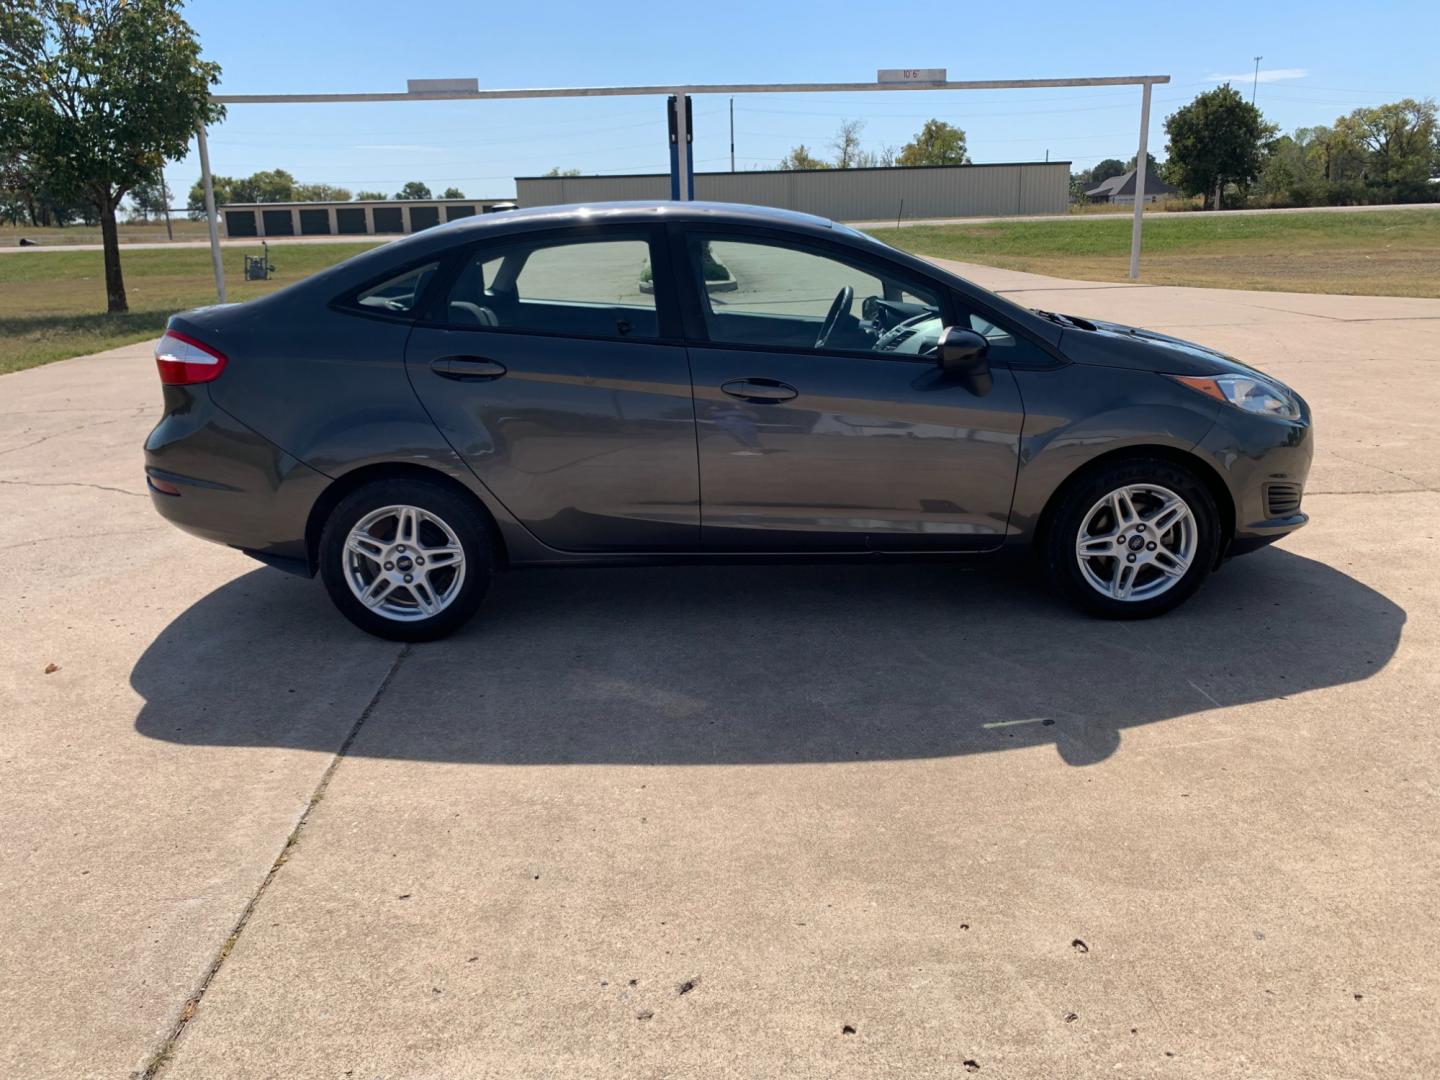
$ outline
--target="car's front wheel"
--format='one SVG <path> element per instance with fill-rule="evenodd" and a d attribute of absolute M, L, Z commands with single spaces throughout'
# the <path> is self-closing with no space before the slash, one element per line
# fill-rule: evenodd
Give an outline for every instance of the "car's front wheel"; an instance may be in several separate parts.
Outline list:
<path fill-rule="evenodd" d="M 1051 579 L 1065 595 L 1087 612 L 1105 618 L 1128 619 L 1153 617 L 1175 608 L 1197 590 L 1215 563 L 1219 541 L 1219 518 L 1213 497 L 1204 483 L 1188 469 L 1164 460 L 1139 458 L 1102 465 L 1063 492 L 1052 516 L 1044 553 Z"/>
<path fill-rule="evenodd" d="M 323 529 L 319 546 L 320 573 L 331 598 L 343 614 L 363 630 L 388 639 L 404 641 L 434 640 L 453 632 L 473 615 L 487 588 L 493 565 L 492 546 L 486 521 L 471 501 L 441 485 L 421 480 L 381 480 L 358 489 L 338 503 Z"/>

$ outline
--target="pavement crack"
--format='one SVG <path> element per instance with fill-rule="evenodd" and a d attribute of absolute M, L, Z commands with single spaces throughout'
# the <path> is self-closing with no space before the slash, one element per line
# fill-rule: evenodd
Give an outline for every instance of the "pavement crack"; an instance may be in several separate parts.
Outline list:
<path fill-rule="evenodd" d="M 0 551 L 9 551 L 37 545 L 90 540 L 112 536 L 134 536 L 139 534 L 164 532 L 172 527 L 167 524 L 146 527 L 135 527 L 123 529 L 49 537 L 45 537 L 8 544 L 0 545 Z"/>
<path fill-rule="evenodd" d="M 80 425 L 51 433 L 30 442 L 0 450 L 0 455 L 6 455 L 19 452 L 63 436 L 78 434 L 99 427 L 113 424 L 138 417 L 140 413 Z"/>
<path fill-rule="evenodd" d="M 0 485 L 31 487 L 79 487 L 143 498 L 147 497 L 146 493 L 105 485 L 81 482 L 55 482 L 29 481 L 13 479 L 0 479 Z"/>
<path fill-rule="evenodd" d="M 1327 451 L 1333 456 L 1350 463 L 1377 470 L 1416 486 L 1422 490 L 1427 490 L 1423 482 L 1413 477 L 1381 465 L 1378 465 L 1355 458 L 1331 449 Z"/>
<path fill-rule="evenodd" d="M 1440 494 L 1440 489 L 1425 487 L 1416 487 L 1412 488 L 1386 489 L 1358 489 L 1339 491 L 1306 490 L 1305 497 L 1341 497 L 1362 495 L 1366 496 L 1385 495 L 1399 495 L 1423 493 L 1432 494 Z"/>
<path fill-rule="evenodd" d="M 312 813 L 322 800 L 335 772 L 391 684 L 401 665 L 410 653 L 409 643 L 401 647 L 371 697 L 362 709 L 318 782 L 298 820 L 265 876 L 243 909 L 234 927 L 216 954 L 196 990 L 186 1002 L 169 1034 L 151 1057 L 143 1071 L 132 1073 L 132 1080 L 154 1080 L 170 1063 L 186 1028 L 197 1012 L 204 996 L 230 955 L 264 895 L 288 859 Z"/>

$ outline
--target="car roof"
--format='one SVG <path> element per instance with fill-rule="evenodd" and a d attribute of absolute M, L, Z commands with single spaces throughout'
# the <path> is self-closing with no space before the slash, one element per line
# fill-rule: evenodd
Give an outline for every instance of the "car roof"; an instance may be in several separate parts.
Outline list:
<path fill-rule="evenodd" d="M 570 223 L 580 224 L 597 220 L 616 221 L 650 220 L 659 217 L 666 220 L 764 224 L 832 230 L 836 224 L 827 218 L 791 210 L 754 205 L 703 201 L 635 200 L 631 201 L 609 201 L 552 205 L 517 209 L 459 219 L 442 227 L 450 233 L 512 226 L 516 222 L 550 225 Z"/>

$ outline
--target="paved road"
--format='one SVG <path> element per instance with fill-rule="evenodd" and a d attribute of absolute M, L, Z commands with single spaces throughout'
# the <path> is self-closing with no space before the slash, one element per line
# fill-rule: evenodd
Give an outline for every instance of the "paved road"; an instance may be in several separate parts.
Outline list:
<path fill-rule="evenodd" d="M 947 1077 L 1096 1077 L 1419 1077 L 1440 1075 L 1440 841 L 1440 661 L 1440 450 L 1433 435 L 1440 406 L 1440 301 L 1112 286 L 974 269 L 972 274 L 1047 308 L 1145 323 L 1221 346 L 1266 366 L 1307 393 L 1318 413 L 1319 452 L 1306 502 L 1315 522 L 1281 546 L 1231 564 L 1181 612 L 1150 624 L 1105 624 L 1075 617 L 1017 574 L 939 566 L 620 569 L 520 574 L 500 578 L 480 619 L 452 641 L 406 649 L 362 636 L 332 612 L 322 590 L 176 532 L 153 515 L 143 488 L 138 447 L 160 403 L 146 346 L 0 377 L 0 505 L 11 624 L 0 659 L 0 1076 L 127 1077 L 168 1048 L 163 1080 L 281 1077 Z"/>

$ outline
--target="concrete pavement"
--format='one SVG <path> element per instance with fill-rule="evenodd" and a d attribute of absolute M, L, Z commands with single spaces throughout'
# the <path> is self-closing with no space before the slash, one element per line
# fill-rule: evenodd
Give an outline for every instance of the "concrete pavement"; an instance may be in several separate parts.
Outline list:
<path fill-rule="evenodd" d="M 1316 407 L 1319 450 L 1306 501 L 1314 523 L 1281 546 L 1229 564 L 1185 609 L 1155 623 L 1114 625 L 1077 618 L 1018 573 L 937 566 L 634 569 L 517 574 L 499 578 L 481 616 L 454 640 L 406 649 L 364 637 L 333 613 L 322 589 L 177 533 L 154 516 L 144 495 L 138 447 L 160 404 L 147 346 L 0 377 L 0 546 L 18 583 L 0 674 L 0 1016 L 0 1073 L 31 1077 L 236 1077 L 847 1076 L 1420 1077 L 1440 1072 L 1437 796 L 1440 766 L 1433 716 L 1440 698 L 1440 451 L 1436 445 L 1440 301 L 1130 287 L 963 268 L 1028 304 L 1160 328 L 1228 349 L 1292 382 Z"/>

